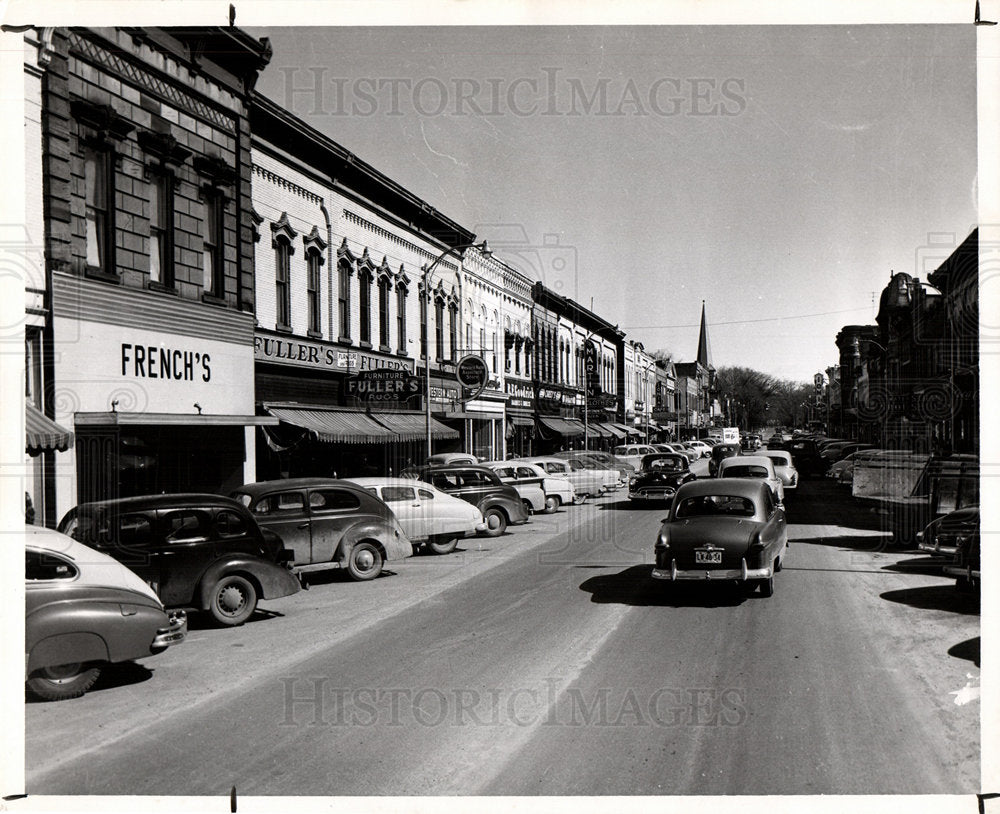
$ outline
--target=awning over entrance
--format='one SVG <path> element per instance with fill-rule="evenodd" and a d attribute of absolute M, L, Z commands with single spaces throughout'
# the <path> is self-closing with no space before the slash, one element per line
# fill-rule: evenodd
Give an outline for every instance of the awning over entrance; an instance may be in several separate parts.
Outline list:
<path fill-rule="evenodd" d="M 542 427 L 549 432 L 569 437 L 574 437 L 583 435 L 583 427 L 567 420 L 556 417 L 539 417 L 538 420 Z"/>
<path fill-rule="evenodd" d="M 519 416 L 509 415 L 508 419 L 510 423 L 516 426 L 532 427 L 534 425 L 534 421 L 530 418 Z"/>
<path fill-rule="evenodd" d="M 585 426 L 583 422 L 573 419 L 569 419 L 573 424 L 578 425 L 582 434 L 586 430 L 587 435 L 594 437 L 609 438 L 613 437 L 611 433 L 605 429 L 598 423 L 594 421 L 589 421 Z"/>
<path fill-rule="evenodd" d="M 414 441 L 426 439 L 426 418 L 425 414 L 409 413 L 373 413 L 371 417 L 384 426 L 398 435 L 400 441 Z M 431 435 L 433 439 L 455 439 L 459 437 L 459 432 L 439 422 L 432 417 L 430 421 Z"/>
<path fill-rule="evenodd" d="M 612 426 L 626 433 L 626 435 L 632 435 L 637 436 L 643 433 L 632 426 L 625 425 L 617 422 L 612 422 Z"/>
<path fill-rule="evenodd" d="M 44 451 L 51 450 L 66 451 L 73 441 L 73 433 L 67 430 L 45 415 L 33 405 L 26 401 L 25 407 L 26 441 L 26 451 L 33 456 L 38 455 Z"/>
<path fill-rule="evenodd" d="M 441 417 L 445 420 L 467 419 L 482 420 L 499 420 L 503 418 L 502 413 L 493 413 L 478 411 L 463 411 L 459 412 L 452 412 L 441 414 Z"/>
<path fill-rule="evenodd" d="M 622 440 L 627 437 L 627 433 L 624 431 L 617 428 L 611 424 L 602 424 L 601 427 L 617 439 Z"/>
<path fill-rule="evenodd" d="M 317 408 L 300 408 L 264 404 L 265 408 L 269 413 L 282 421 L 299 427 L 308 431 L 318 440 L 331 443 L 360 444 L 387 443 L 399 440 L 397 433 L 374 420 L 364 413 L 352 411 Z"/>
<path fill-rule="evenodd" d="M 75 427 L 137 426 L 277 426 L 279 422 L 274 416 L 265 416 L 230 414 L 201 414 L 134 412 L 78 412 L 74 414 Z"/>

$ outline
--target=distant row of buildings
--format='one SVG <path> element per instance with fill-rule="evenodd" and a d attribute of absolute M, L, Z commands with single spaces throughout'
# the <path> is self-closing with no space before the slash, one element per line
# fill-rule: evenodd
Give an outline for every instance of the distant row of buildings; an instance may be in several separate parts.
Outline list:
<path fill-rule="evenodd" d="M 845 325 L 836 337 L 840 365 L 827 369 L 830 384 L 814 410 L 816 416 L 828 415 L 831 434 L 863 440 L 881 447 L 935 453 L 978 453 L 980 433 L 979 329 L 980 325 L 978 278 L 979 262 L 978 230 L 974 230 L 944 258 L 930 251 L 926 281 L 903 272 L 893 273 L 881 294 L 875 325 Z"/>
<path fill-rule="evenodd" d="M 560 252 L 558 245 L 507 244 L 505 262 L 477 236 L 253 89 L 271 57 L 269 45 L 235 28 L 35 28 L 24 33 L 26 173 L 26 490 L 40 522 L 51 523 L 78 501 L 160 491 L 225 491 L 247 481 L 290 475 L 396 471 L 426 454 L 429 427 L 434 451 L 463 450 L 488 459 L 589 444 L 609 446 L 629 438 L 689 435 L 710 422 L 711 363 L 704 320 L 697 360 L 683 364 L 655 358 L 617 326 L 561 293 L 558 272 L 531 259 Z M 473 391 L 459 374 L 459 362 L 470 355 L 485 361 L 485 380 Z"/>

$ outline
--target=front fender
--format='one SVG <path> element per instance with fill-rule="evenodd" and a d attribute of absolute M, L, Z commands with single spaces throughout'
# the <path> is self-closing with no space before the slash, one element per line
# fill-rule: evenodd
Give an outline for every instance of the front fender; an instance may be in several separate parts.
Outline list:
<path fill-rule="evenodd" d="M 351 527 L 344 535 L 335 555 L 335 560 L 345 567 L 355 543 L 365 540 L 375 541 L 382 548 L 386 561 L 400 560 L 413 555 L 413 543 L 403 534 L 396 534 L 388 528 L 389 523 L 362 521 Z"/>
<path fill-rule="evenodd" d="M 240 555 L 216 560 L 201 577 L 198 594 L 199 608 L 204 609 L 209 608 L 211 591 L 216 582 L 224 576 L 236 573 L 243 574 L 251 578 L 256 584 L 261 599 L 271 599 L 293 594 L 299 591 L 301 586 L 296 578 L 286 569 L 264 559 L 250 555 Z"/>

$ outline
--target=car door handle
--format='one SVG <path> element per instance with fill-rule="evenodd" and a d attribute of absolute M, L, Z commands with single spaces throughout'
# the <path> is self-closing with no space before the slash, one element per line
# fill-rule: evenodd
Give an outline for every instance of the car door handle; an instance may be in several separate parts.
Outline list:
<path fill-rule="evenodd" d="M 418 508 L 422 505 L 419 503 L 414 503 L 410 505 L 412 506 L 410 507 Z"/>
<path fill-rule="evenodd" d="M 305 529 L 309 527 L 309 522 L 305 522 L 300 524 L 295 528 L 300 529 Z"/>

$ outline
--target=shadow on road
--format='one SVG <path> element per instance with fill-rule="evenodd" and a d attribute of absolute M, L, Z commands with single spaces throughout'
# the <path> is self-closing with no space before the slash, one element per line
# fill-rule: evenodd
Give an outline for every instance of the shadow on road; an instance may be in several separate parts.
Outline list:
<path fill-rule="evenodd" d="M 795 493 L 794 503 L 790 504 L 788 516 L 789 523 L 804 524 L 837 525 L 854 529 L 885 532 L 890 531 L 884 518 L 869 507 L 864 506 L 852 497 L 849 491 L 837 488 L 837 484 L 825 479 L 803 479 Z"/>
<path fill-rule="evenodd" d="M 662 501 L 651 501 L 633 500 L 625 498 L 623 499 L 618 499 L 613 502 L 606 502 L 599 505 L 600 511 L 620 511 L 649 510 L 662 512 L 663 518 L 668 514 L 670 506 L 670 500 Z"/>
<path fill-rule="evenodd" d="M 911 559 L 901 560 L 889 565 L 883 566 L 883 570 L 911 574 L 919 574 L 933 576 L 943 576 L 942 566 L 951 563 L 951 558 L 945 558 L 928 555 Z"/>
<path fill-rule="evenodd" d="M 980 614 L 979 594 L 967 594 L 959 592 L 953 584 L 949 584 L 897 590 L 881 593 L 880 597 L 889 601 L 905 604 L 921 609 L 939 610 L 968 615 Z"/>
<path fill-rule="evenodd" d="M 208 611 L 196 611 L 188 614 L 188 630 L 226 630 L 236 626 L 230 626 L 217 622 Z M 270 619 L 284 616 L 281 612 L 267 610 L 258 606 L 244 624 L 252 624 Z"/>
<path fill-rule="evenodd" d="M 972 661 L 976 667 L 980 667 L 981 647 L 981 638 L 977 636 L 959 643 L 953 646 L 947 651 L 949 656 Z"/>
<path fill-rule="evenodd" d="M 886 535 L 861 534 L 857 535 L 848 534 L 808 536 L 793 529 L 789 529 L 789 542 L 792 546 L 806 544 L 841 547 L 846 550 L 861 552 L 883 552 L 889 550 L 891 539 Z"/>
<path fill-rule="evenodd" d="M 622 604 L 635 606 L 684 607 L 729 607 L 739 605 L 748 598 L 742 586 L 722 582 L 713 584 L 693 583 L 671 583 L 655 580 L 651 576 L 652 565 L 636 565 L 619 572 L 592 577 L 580 584 L 580 589 L 591 594 L 591 601 L 600 604 Z"/>

